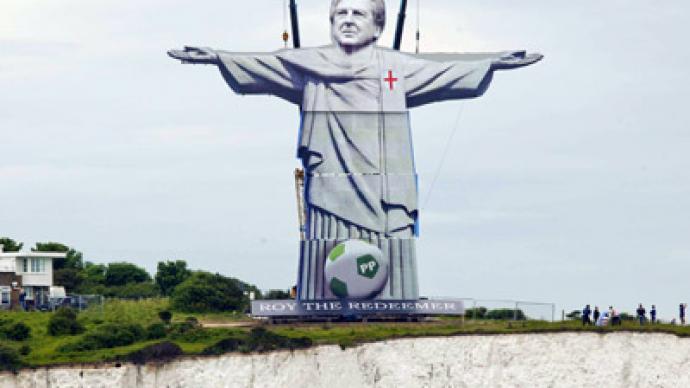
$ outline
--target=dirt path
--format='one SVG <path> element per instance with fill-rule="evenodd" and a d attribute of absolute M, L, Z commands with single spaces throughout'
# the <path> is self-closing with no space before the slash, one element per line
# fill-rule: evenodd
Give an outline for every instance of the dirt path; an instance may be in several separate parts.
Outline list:
<path fill-rule="evenodd" d="M 205 322 L 201 321 L 200 325 L 205 328 L 230 328 L 247 327 L 251 327 L 256 326 L 259 322 L 249 321 L 225 322 Z"/>

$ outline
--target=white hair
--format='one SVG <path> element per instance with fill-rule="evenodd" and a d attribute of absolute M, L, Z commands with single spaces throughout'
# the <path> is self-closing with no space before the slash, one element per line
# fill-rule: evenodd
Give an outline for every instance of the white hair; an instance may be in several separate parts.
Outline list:
<path fill-rule="evenodd" d="M 385 28 L 386 16 L 385 4 L 384 0 L 370 0 L 372 7 L 372 11 L 375 25 L 379 27 L 381 31 Z M 336 8 L 341 0 L 332 0 L 330 8 L 330 17 L 331 23 L 333 22 Z"/>

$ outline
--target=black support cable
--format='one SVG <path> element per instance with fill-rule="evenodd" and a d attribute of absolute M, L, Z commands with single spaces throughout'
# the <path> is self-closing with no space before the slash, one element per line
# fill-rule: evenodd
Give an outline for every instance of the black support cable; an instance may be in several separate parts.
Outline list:
<path fill-rule="evenodd" d="M 401 0 L 400 10 L 398 16 L 395 34 L 394 38 L 393 49 L 398 50 L 399 52 L 401 44 L 405 18 L 406 16 L 407 0 Z"/>
<path fill-rule="evenodd" d="M 290 0 L 290 13 L 291 23 L 293 42 L 293 48 L 300 48 L 299 24 L 298 22 L 297 9 L 296 0 Z"/>

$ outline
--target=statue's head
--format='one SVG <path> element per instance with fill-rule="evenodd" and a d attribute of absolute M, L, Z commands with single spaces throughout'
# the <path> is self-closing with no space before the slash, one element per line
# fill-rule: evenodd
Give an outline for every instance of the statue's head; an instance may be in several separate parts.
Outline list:
<path fill-rule="evenodd" d="M 355 48 L 368 45 L 374 43 L 379 37 L 384 29 L 386 16 L 384 0 L 332 0 L 330 10 L 331 31 L 332 39 L 341 46 Z"/>

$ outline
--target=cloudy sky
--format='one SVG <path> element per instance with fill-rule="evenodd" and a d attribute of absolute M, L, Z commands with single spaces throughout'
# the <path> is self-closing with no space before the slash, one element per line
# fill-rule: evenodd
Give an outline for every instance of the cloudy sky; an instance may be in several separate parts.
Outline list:
<path fill-rule="evenodd" d="M 416 161 L 420 177 L 421 233 L 418 249 L 421 294 L 426 295 L 555 302 L 559 309 L 581 308 L 584 303 L 615 306 L 631 312 L 638 302 L 659 305 L 661 315 L 670 319 L 680 301 L 690 301 L 690 131 L 686 105 L 690 98 L 689 52 L 687 48 L 689 2 L 679 0 L 659 1 L 421 0 L 421 51 L 496 51 L 522 49 L 544 53 L 546 60 L 529 68 L 497 74 L 489 91 L 481 99 L 437 104 L 411 111 Z M 226 1 L 0 0 L 0 234 L 32 245 L 37 241 L 59 241 L 81 250 L 91 262 L 128 260 L 152 270 L 160 259 L 186 259 L 191 267 L 238 277 L 264 288 L 287 288 L 296 282 L 298 235 L 293 175 L 298 116 L 296 108 L 273 97 L 233 95 L 214 67 L 181 65 L 165 56 L 165 50 L 190 44 L 241 51 L 271 51 L 282 47 L 283 0 Z M 299 7 L 303 47 L 328 43 L 328 1 L 300 0 Z M 416 11 L 411 1 L 403 50 L 412 50 Z M 388 0 L 389 26 L 380 44 L 391 45 L 397 2 Z"/>

